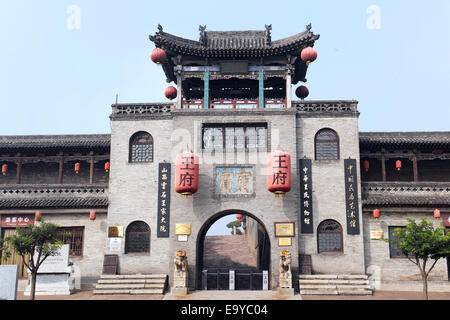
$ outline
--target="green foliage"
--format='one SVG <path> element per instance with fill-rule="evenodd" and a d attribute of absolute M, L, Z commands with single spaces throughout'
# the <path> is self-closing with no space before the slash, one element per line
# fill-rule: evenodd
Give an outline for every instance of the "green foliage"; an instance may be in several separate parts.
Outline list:
<path fill-rule="evenodd" d="M 414 219 L 407 218 L 408 223 L 405 228 L 396 228 L 393 233 L 393 239 L 382 239 L 393 244 L 413 263 L 419 268 L 423 284 L 423 290 L 424 298 L 428 300 L 428 276 L 440 258 L 446 257 L 450 257 L 450 232 L 446 235 L 444 226 L 434 227 L 434 222 L 422 218 L 420 223 L 416 223 Z M 427 261 L 433 260 L 431 266 L 427 268 Z"/>
<path fill-rule="evenodd" d="M 236 220 L 237 221 L 233 221 L 229 223 L 226 226 L 229 228 L 237 227 L 236 228 L 243 226 L 242 225 L 242 223 L 240 221 Z"/>
<path fill-rule="evenodd" d="M 405 228 L 395 228 L 393 235 L 396 239 L 388 240 L 392 243 L 404 254 L 420 259 L 430 259 L 437 260 L 443 257 L 450 256 L 450 234 L 445 235 L 445 228 L 441 226 L 435 228 L 433 222 L 422 218 L 421 223 L 416 223 L 412 218 L 407 218 L 408 223 Z"/>
<path fill-rule="evenodd" d="M 30 255 L 30 262 L 25 264 L 31 272 L 37 270 L 44 260 L 49 256 L 53 256 L 57 254 L 60 247 L 63 244 L 60 239 L 59 226 L 49 223 L 42 222 L 34 225 L 29 225 L 23 228 L 17 228 L 15 234 L 2 240 L 0 243 L 0 250 L 2 250 L 3 259 L 7 259 L 11 256 L 11 252 L 14 251 L 23 257 Z M 33 255 L 34 253 L 38 254 L 37 262 L 35 261 Z"/>
<path fill-rule="evenodd" d="M 242 223 L 240 221 L 236 220 L 231 222 L 226 225 L 227 227 L 232 229 L 231 232 L 232 235 L 236 234 L 237 235 L 242 235 L 242 231 L 239 229 L 238 228 L 242 226 Z M 234 232 L 235 231 L 237 232 Z"/>

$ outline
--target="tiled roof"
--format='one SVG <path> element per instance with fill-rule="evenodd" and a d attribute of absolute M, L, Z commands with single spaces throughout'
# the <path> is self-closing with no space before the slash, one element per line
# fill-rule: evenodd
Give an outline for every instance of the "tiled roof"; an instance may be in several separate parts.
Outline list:
<path fill-rule="evenodd" d="M 403 147 L 431 147 L 450 146 L 450 132 L 438 131 L 435 132 L 431 131 L 429 132 L 360 132 L 359 135 L 361 148 L 394 146 Z"/>
<path fill-rule="evenodd" d="M 442 182 L 362 182 L 362 200 L 363 206 L 413 206 L 428 207 L 443 206 L 450 207 L 450 183 Z"/>
<path fill-rule="evenodd" d="M 292 36 L 275 41 L 271 41 L 266 31 L 256 31 L 252 30 L 246 31 L 205 31 L 205 41 L 198 41 L 182 38 L 162 31 L 162 28 L 152 36 L 150 36 L 150 40 L 154 42 L 156 47 L 159 47 L 173 54 L 178 54 L 202 57 L 234 57 L 238 56 L 243 57 L 257 56 L 259 57 L 277 55 L 298 51 L 304 47 L 314 45 L 314 41 L 321 37 L 311 32 L 308 25 L 307 30 Z"/>
<path fill-rule="evenodd" d="M 107 208 L 108 204 L 108 199 L 105 197 L 87 197 L 85 198 L 43 198 L 21 199 L 17 198 L 7 199 L 0 199 L 0 209 L 18 209 L 37 208 L 39 209 L 50 208 Z"/>
<path fill-rule="evenodd" d="M 430 195 L 413 196 L 401 195 L 397 195 L 371 195 L 366 198 L 362 200 L 363 205 L 371 206 L 375 205 L 380 206 L 427 206 L 431 207 L 438 206 L 446 206 L 450 207 L 450 196 L 438 196 L 430 194 Z"/>
<path fill-rule="evenodd" d="M 110 146 L 110 134 L 90 134 L 88 135 L 41 135 L 7 136 L 0 136 L 0 150 L 3 151 L 9 150 L 30 149 L 36 150 L 43 149 L 96 149 L 109 150 Z"/>
<path fill-rule="evenodd" d="M 4 185 L 0 186 L 0 209 L 30 209 L 61 208 L 59 209 L 70 208 L 107 208 L 108 204 L 108 190 L 107 185 L 65 185 L 61 184 L 47 185 Z"/>

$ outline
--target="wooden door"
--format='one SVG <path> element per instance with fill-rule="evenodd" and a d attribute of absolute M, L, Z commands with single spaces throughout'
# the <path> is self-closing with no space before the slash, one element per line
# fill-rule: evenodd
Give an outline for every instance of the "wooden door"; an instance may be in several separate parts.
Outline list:
<path fill-rule="evenodd" d="M 7 265 L 18 265 L 19 267 L 19 277 L 21 278 L 25 278 L 28 276 L 27 271 L 27 267 L 24 265 L 22 257 L 18 254 L 17 254 L 12 249 L 11 254 L 11 256 L 7 259 L 5 260 L 1 259 L 0 264 Z M 16 229 L 3 229 L 2 232 L 2 238 L 3 238 L 15 235 L 16 231 Z M 29 260 L 29 259 L 28 255 L 25 260 L 27 264 Z"/>

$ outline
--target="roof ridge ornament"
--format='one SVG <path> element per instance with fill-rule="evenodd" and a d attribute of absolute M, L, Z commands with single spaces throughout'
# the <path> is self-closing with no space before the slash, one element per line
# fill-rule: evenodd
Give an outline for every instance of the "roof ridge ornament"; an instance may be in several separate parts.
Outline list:
<path fill-rule="evenodd" d="M 204 25 L 205 26 L 199 25 L 200 36 L 199 43 L 200 41 L 201 45 L 206 46 L 207 44 L 206 31 L 206 27 L 208 26 Z"/>
<path fill-rule="evenodd" d="M 265 31 L 266 41 L 266 45 L 271 45 L 271 36 L 272 24 L 268 24 L 270 25 L 265 25 Z"/>

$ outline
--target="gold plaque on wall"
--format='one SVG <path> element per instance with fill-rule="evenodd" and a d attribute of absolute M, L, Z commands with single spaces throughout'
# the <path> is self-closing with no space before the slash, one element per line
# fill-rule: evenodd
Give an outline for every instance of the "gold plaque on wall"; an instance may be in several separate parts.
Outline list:
<path fill-rule="evenodd" d="M 370 233 L 370 239 L 373 240 L 379 240 L 383 239 L 384 235 L 384 232 L 380 230 L 371 230 Z"/>
<path fill-rule="evenodd" d="M 295 223 L 293 222 L 282 223 L 276 222 L 275 225 L 275 236 L 278 237 L 291 237 L 295 236 Z"/>
<path fill-rule="evenodd" d="M 290 237 L 279 237 L 278 240 L 278 246 L 292 246 L 292 238 Z"/>
<path fill-rule="evenodd" d="M 175 227 L 175 234 L 178 235 L 190 235 L 191 233 L 191 224 L 189 224 L 177 223 Z"/>

